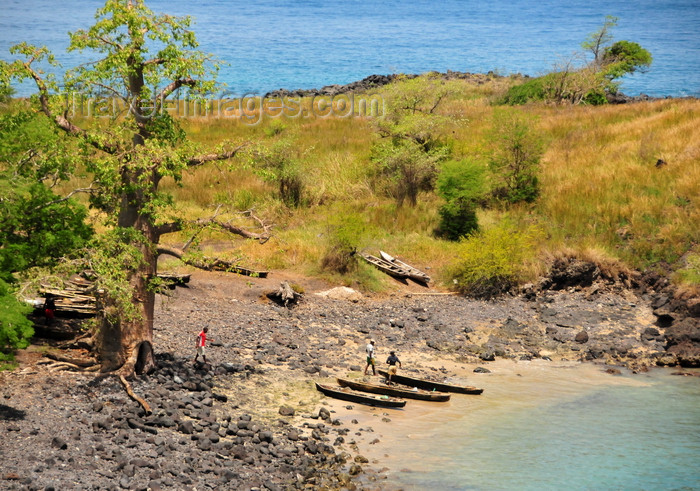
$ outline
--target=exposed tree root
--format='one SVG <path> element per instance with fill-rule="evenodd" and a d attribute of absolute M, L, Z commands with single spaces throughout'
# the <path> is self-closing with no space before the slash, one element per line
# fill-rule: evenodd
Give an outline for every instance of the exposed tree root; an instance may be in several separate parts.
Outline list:
<path fill-rule="evenodd" d="M 149 404 L 142 398 L 135 394 L 130 384 L 123 375 L 119 374 L 119 378 L 127 393 L 132 399 L 140 404 L 144 410 L 147 415 L 153 414 Z"/>
<path fill-rule="evenodd" d="M 64 356 L 53 353 L 46 353 L 44 356 L 47 358 L 57 361 L 75 365 L 86 368 L 91 367 L 97 365 L 97 361 L 93 359 L 81 358 L 76 358 Z"/>
<path fill-rule="evenodd" d="M 64 361 L 57 361 L 50 359 L 45 359 L 37 361 L 37 365 L 45 365 L 48 370 L 53 372 L 58 371 L 92 372 L 95 372 L 99 370 L 99 366 L 95 363 L 89 366 L 80 366 L 76 364 Z"/>

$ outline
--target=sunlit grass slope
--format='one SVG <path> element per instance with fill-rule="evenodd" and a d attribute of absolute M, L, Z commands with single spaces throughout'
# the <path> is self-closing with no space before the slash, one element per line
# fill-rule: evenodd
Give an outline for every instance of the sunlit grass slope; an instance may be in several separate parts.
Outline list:
<path fill-rule="evenodd" d="M 533 205 L 478 211 L 481 229 L 495 227 L 506 217 L 514 224 L 537 225 L 543 232 L 539 252 L 541 260 L 565 253 L 615 262 L 637 269 L 665 267 L 681 271 L 700 253 L 700 101 L 676 99 L 602 107 L 530 105 L 518 109 L 538 117 L 536 125 L 547 146 L 540 165 L 541 196 Z M 318 265 L 327 245 L 330 222 L 342 215 L 361 216 L 366 230 L 358 240 L 358 249 L 385 249 L 424 268 L 429 267 L 433 276 L 447 283 L 449 270 L 460 254 L 459 245 L 434 238 L 441 199 L 432 193 L 422 194 L 417 207 L 398 207 L 392 199 L 380 193 L 374 184 L 375 170 L 370 160 L 371 146 L 376 137 L 372 117 L 305 117 L 287 118 L 277 116 L 252 126 L 236 118 L 182 118 L 183 127 L 204 148 L 211 148 L 227 139 L 237 142 L 266 143 L 283 134 L 292 138 L 302 166 L 305 204 L 297 209 L 281 205 L 274 182 L 264 181 L 246 155 L 231 162 L 211 165 L 185 176 L 182 188 L 166 183 L 176 195 L 183 214 L 190 217 L 212 212 L 222 202 L 234 209 L 254 209 L 257 216 L 275 224 L 273 238 L 263 246 L 252 242 L 226 242 L 244 254 L 245 261 L 262 268 L 289 268 L 311 274 L 324 274 L 346 284 L 359 283 L 369 288 L 381 288 L 382 278 L 362 265 L 344 278 L 321 272 Z M 454 159 L 470 159 L 485 166 L 488 159 L 487 135 L 494 110 L 491 100 L 502 91 L 503 80 L 487 84 L 462 83 L 439 108 L 454 121 L 444 129 L 444 139 L 450 142 Z M 547 269 L 544 263 L 532 273 Z"/>

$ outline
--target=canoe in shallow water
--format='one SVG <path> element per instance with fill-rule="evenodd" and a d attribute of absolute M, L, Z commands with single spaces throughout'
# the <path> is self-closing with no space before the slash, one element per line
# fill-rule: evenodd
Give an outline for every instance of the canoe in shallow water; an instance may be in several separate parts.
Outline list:
<path fill-rule="evenodd" d="M 398 398 L 386 396 L 372 395 L 365 393 L 359 392 L 346 388 L 320 384 L 316 383 L 317 390 L 327 396 L 342 400 L 375 406 L 395 408 L 405 407 L 406 401 Z"/>
<path fill-rule="evenodd" d="M 484 389 L 471 386 L 466 386 L 444 383 L 423 379 L 416 378 L 398 374 L 392 376 L 391 380 L 396 383 L 413 387 L 429 391 L 433 390 L 437 391 L 468 394 L 478 395 L 482 393 Z M 377 370 L 382 375 L 387 377 L 387 372 L 383 370 Z"/>
<path fill-rule="evenodd" d="M 360 391 L 378 394 L 382 394 L 397 397 L 438 402 L 447 402 L 450 398 L 450 394 L 443 392 L 421 390 L 416 388 L 410 389 L 402 387 L 370 383 L 361 381 L 338 378 L 337 380 L 339 385 Z"/>

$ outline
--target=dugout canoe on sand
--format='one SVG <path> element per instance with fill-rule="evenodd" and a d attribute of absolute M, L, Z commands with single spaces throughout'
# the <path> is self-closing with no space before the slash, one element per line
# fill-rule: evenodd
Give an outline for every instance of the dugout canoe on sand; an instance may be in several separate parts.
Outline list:
<path fill-rule="evenodd" d="M 402 399 L 388 396 L 373 395 L 352 390 L 348 388 L 338 387 L 316 383 L 317 390 L 323 393 L 324 395 L 338 399 L 367 405 L 392 408 L 401 408 L 406 405 L 406 401 Z"/>
<path fill-rule="evenodd" d="M 413 399 L 437 402 L 447 402 L 450 398 L 450 394 L 443 392 L 421 390 L 416 388 L 412 389 L 401 387 L 379 384 L 370 383 L 357 380 L 351 380 L 338 377 L 337 381 L 340 386 L 347 387 L 359 391 L 380 394 L 409 399 Z"/>
<path fill-rule="evenodd" d="M 416 378 L 408 376 L 395 374 L 397 375 L 392 375 L 391 380 L 396 383 L 429 391 L 437 391 L 457 393 L 477 395 L 482 393 L 484 389 L 471 386 L 465 386 Z M 386 377 L 388 372 L 380 369 L 378 373 Z"/>
<path fill-rule="evenodd" d="M 397 279 L 404 280 L 409 277 L 409 273 L 407 270 L 373 255 L 364 253 L 360 253 L 360 255 L 364 260 L 373 265 L 381 271 Z"/>
<path fill-rule="evenodd" d="M 418 269 L 392 256 L 384 251 L 380 251 L 380 255 L 381 259 L 402 269 L 406 272 L 409 278 L 417 282 L 422 283 L 427 285 L 430 281 L 430 276 Z"/>

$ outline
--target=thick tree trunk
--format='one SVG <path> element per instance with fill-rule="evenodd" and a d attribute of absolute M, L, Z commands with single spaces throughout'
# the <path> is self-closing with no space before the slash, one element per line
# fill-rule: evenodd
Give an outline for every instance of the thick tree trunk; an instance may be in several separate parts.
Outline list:
<path fill-rule="evenodd" d="M 139 204 L 145 202 L 141 192 L 123 196 L 118 222 L 119 227 L 133 228 L 143 233 L 145 243 L 138 244 L 144 259 L 137 265 L 129 280 L 132 293 L 132 303 L 136 310 L 136 315 L 129 318 L 117 318 L 113 315 L 114 307 L 106 295 L 105 304 L 101 310 L 101 324 L 97 342 L 101 363 L 101 372 L 120 370 L 127 375 L 147 373 L 155 368 L 153 345 L 153 324 L 155 300 L 155 294 L 147 283 L 157 275 L 157 255 L 156 248 L 158 237 L 149 218 L 139 212 L 140 208 Z M 131 177 L 126 174 L 122 176 L 125 181 Z M 157 179 L 154 177 L 153 184 L 157 187 Z"/>
<path fill-rule="evenodd" d="M 120 370 L 128 376 L 134 373 L 140 374 L 152 371 L 155 367 L 153 348 L 153 322 L 155 299 L 155 294 L 147 288 L 147 280 L 155 275 L 155 258 L 145 258 L 145 263 L 133 275 L 130 281 L 133 291 L 133 304 L 137 309 L 137 315 L 134 319 L 117 318 L 113 316 L 114 308 L 106 298 L 104 307 L 100 309 L 101 323 L 97 340 L 97 344 L 101 365 L 101 372 Z"/>

